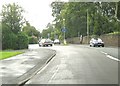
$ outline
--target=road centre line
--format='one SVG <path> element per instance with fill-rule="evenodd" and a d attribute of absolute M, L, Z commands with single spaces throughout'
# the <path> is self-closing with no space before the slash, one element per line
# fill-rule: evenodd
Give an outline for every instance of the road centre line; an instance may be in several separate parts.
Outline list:
<path fill-rule="evenodd" d="M 112 56 L 105 52 L 101 51 L 101 53 L 105 54 L 106 56 L 107 57 L 111 59 L 116 61 L 120 61 L 120 60 Z"/>

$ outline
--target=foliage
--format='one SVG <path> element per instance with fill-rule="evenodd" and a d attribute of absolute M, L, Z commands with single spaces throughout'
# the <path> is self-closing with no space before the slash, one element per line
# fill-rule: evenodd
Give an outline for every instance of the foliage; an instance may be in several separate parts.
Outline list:
<path fill-rule="evenodd" d="M 14 3 L 13 4 L 3 5 L 2 8 L 2 14 L 1 12 L 2 18 L 2 23 L 4 23 L 6 27 L 7 25 L 8 27 L 12 32 L 16 34 L 20 32 L 21 30 L 21 28 L 23 24 L 23 18 L 22 14 L 23 10 L 22 7 L 21 7 L 18 5 Z"/>
<path fill-rule="evenodd" d="M 30 25 L 28 22 L 26 22 L 26 26 L 24 26 L 22 32 L 24 32 L 29 38 L 29 44 L 36 44 L 37 43 L 40 36 L 40 32 L 38 30 L 37 31 L 35 27 Z"/>
<path fill-rule="evenodd" d="M 116 20 L 119 19 L 120 16 L 119 15 L 120 11 L 119 13 L 120 2 L 119 1 L 116 5 L 116 2 L 76 2 L 65 2 L 67 3 L 61 2 L 54 2 L 52 3 L 51 4 L 53 14 L 52 12 L 52 14 L 55 18 L 54 23 L 55 21 L 55 25 L 54 25 L 56 30 L 53 31 L 59 30 L 57 31 L 59 31 L 58 35 L 63 37 L 63 32 L 62 34 L 61 30 L 64 25 L 67 29 L 66 36 L 66 38 L 74 37 L 82 35 L 84 36 L 88 34 L 86 33 L 89 32 L 89 35 L 100 35 L 114 32 L 115 31 L 119 31 L 120 26 L 119 25 L 119 21 Z M 87 32 L 87 23 L 88 25 L 89 30 Z M 117 11 L 117 18 L 115 17 L 116 13 L 116 9 Z M 117 4 L 118 6 L 118 11 L 117 8 Z M 47 29 L 46 32 L 47 34 Z"/>
<path fill-rule="evenodd" d="M 120 21 L 120 0 L 118 3 L 118 9 L 117 13 L 117 17 Z"/>
<path fill-rule="evenodd" d="M 33 36 L 31 37 L 29 37 L 29 44 L 37 44 L 38 42 L 38 41 L 37 37 Z"/>
<path fill-rule="evenodd" d="M 28 48 L 28 38 L 25 34 L 21 32 L 21 28 L 22 28 L 24 21 L 23 23 L 23 18 L 22 14 L 23 10 L 22 7 L 21 7 L 18 5 L 14 3 L 13 4 L 3 5 L 1 16 L 2 16 L 2 23 L 1 21 L 2 25 L 2 49 L 21 49 Z"/>
<path fill-rule="evenodd" d="M 22 33 L 20 33 L 16 36 L 18 36 L 17 44 L 18 44 L 17 48 L 18 46 L 18 49 L 24 49 L 28 48 L 28 42 L 29 44 L 28 36 L 25 34 L 21 32 Z"/>
<path fill-rule="evenodd" d="M 28 47 L 28 38 L 25 34 L 21 33 L 18 33 L 17 35 L 12 32 L 12 31 L 7 28 L 4 28 L 2 31 L 2 49 L 24 49 Z"/>
<path fill-rule="evenodd" d="M 33 36 L 40 37 L 40 32 L 37 30 L 36 29 L 33 25 L 32 27 L 28 22 L 26 22 L 26 26 L 24 26 L 22 31 L 27 35 L 30 36 L 28 37 L 35 35 Z"/>
<path fill-rule="evenodd" d="M 8 27 L 3 24 L 2 25 L 2 49 L 15 49 L 17 46 L 17 42 L 16 44 L 17 41 L 17 37 Z"/>

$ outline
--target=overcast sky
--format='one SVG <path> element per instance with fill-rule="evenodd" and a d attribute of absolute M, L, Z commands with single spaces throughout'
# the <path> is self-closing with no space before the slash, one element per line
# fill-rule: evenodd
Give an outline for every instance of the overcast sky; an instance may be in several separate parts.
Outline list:
<path fill-rule="evenodd" d="M 2 9 L 2 5 L 15 2 L 16 3 L 21 6 L 22 6 L 25 11 L 24 17 L 29 21 L 31 25 L 35 26 L 37 30 L 38 29 L 40 31 L 45 28 L 46 28 L 46 26 L 48 23 L 53 21 L 53 18 L 51 14 L 52 14 L 52 8 L 50 6 L 51 2 L 55 0 L 0 0 L 0 12 Z"/>

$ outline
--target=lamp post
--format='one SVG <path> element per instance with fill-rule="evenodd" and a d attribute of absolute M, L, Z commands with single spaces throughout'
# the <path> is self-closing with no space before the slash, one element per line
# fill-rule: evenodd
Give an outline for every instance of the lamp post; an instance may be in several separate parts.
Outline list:
<path fill-rule="evenodd" d="M 87 11 L 87 42 L 89 45 L 89 17 L 88 8 Z"/>

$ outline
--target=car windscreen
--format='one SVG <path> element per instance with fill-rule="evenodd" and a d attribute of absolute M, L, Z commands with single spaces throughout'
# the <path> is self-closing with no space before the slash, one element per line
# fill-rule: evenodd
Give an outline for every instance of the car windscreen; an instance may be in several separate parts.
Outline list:
<path fill-rule="evenodd" d="M 52 41 L 50 39 L 46 39 L 45 42 L 47 43 L 51 43 Z"/>
<path fill-rule="evenodd" d="M 102 41 L 99 37 L 98 42 L 102 42 Z"/>
<path fill-rule="evenodd" d="M 45 42 L 46 39 L 43 39 L 39 42 L 43 42 L 41 43 Z"/>

